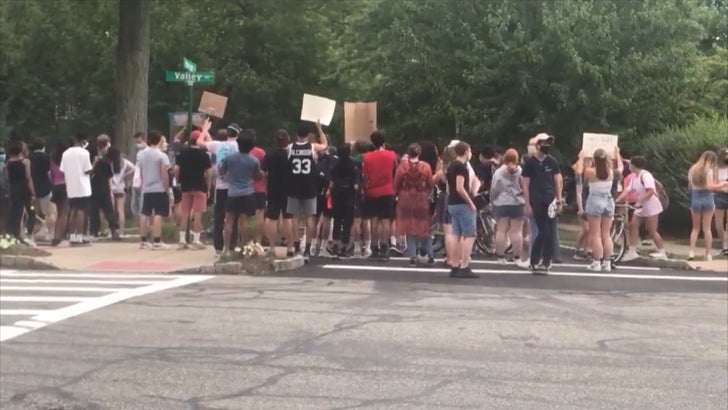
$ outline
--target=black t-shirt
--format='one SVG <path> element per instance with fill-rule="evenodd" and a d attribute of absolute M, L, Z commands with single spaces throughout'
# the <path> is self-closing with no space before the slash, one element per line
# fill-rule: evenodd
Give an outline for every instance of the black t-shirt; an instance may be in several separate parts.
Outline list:
<path fill-rule="evenodd" d="M 288 187 L 288 179 L 290 175 L 290 165 L 288 161 L 288 155 L 285 149 L 275 149 L 266 153 L 260 168 L 267 173 L 267 183 L 266 190 L 268 197 L 281 199 L 287 197 Z"/>
<path fill-rule="evenodd" d="M 92 192 L 102 195 L 111 195 L 110 186 L 110 180 L 113 175 L 113 171 L 112 164 L 105 157 L 97 161 L 93 168 L 91 179 Z"/>
<path fill-rule="evenodd" d="M 318 185 L 318 195 L 323 195 L 325 194 L 331 180 L 332 169 L 334 168 L 337 162 L 338 157 L 327 154 L 326 155 L 320 156 L 316 164 L 316 168 Z"/>
<path fill-rule="evenodd" d="M 290 147 L 288 158 L 290 173 L 290 183 L 288 193 L 290 197 L 298 199 L 308 199 L 316 197 L 318 184 L 315 171 L 316 162 L 313 148 L 311 143 L 307 142 L 294 142 Z"/>
<path fill-rule="evenodd" d="M 491 185 L 492 179 L 496 166 L 492 161 L 487 161 L 483 163 L 478 162 L 474 168 L 474 171 L 479 180 L 482 182 L 481 191 L 489 190 Z"/>
<path fill-rule="evenodd" d="M 35 151 L 29 155 L 31 175 L 37 198 L 43 198 L 51 193 L 52 185 L 49 174 L 50 170 L 50 159 L 49 155 L 41 151 Z"/>
<path fill-rule="evenodd" d="M 331 171 L 331 180 L 333 183 L 333 190 L 350 190 L 354 193 L 354 187 L 361 184 L 361 174 L 359 168 L 352 160 L 342 162 L 337 162 Z"/>
<path fill-rule="evenodd" d="M 466 202 L 457 191 L 456 184 L 456 176 L 464 176 L 464 186 L 467 191 L 470 185 L 468 168 L 463 162 L 455 161 L 447 168 L 447 179 L 449 192 L 448 197 L 448 205 L 466 204 Z"/>
<path fill-rule="evenodd" d="M 207 192 L 208 188 L 205 176 L 205 172 L 212 167 L 211 161 L 209 155 L 203 150 L 199 148 L 192 147 L 181 150 L 175 159 L 176 164 L 179 168 L 179 182 L 181 192 Z"/>
<path fill-rule="evenodd" d="M 555 189 L 554 176 L 561 173 L 559 164 L 552 156 L 548 155 L 541 161 L 535 155 L 528 158 L 523 165 L 522 176 L 529 178 L 529 192 L 531 205 L 549 205 L 556 198 Z"/>

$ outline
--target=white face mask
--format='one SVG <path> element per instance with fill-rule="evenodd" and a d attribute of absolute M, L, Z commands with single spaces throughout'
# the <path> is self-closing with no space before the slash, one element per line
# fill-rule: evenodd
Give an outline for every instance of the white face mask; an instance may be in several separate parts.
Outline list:
<path fill-rule="evenodd" d="M 82 148 L 86 149 L 88 147 L 89 143 L 87 141 L 83 141 L 82 146 L 81 144 Z"/>
<path fill-rule="evenodd" d="M 143 149 L 145 146 L 145 144 L 143 143 L 137 143 L 136 145 L 137 149 Z"/>

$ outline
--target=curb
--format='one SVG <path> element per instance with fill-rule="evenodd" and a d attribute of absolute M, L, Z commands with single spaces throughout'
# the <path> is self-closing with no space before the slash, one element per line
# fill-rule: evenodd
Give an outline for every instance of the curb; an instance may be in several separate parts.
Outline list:
<path fill-rule="evenodd" d="M 211 265 L 207 265 L 168 272 L 171 274 L 194 274 L 217 275 L 246 275 L 255 276 L 265 272 L 247 271 L 245 262 L 219 262 Z M 298 269 L 304 266 L 304 258 L 299 255 L 292 258 L 273 260 L 271 266 L 273 272 L 280 272 Z"/>
<path fill-rule="evenodd" d="M 51 264 L 44 262 L 32 257 L 19 255 L 0 255 L 0 267 L 5 268 L 23 270 L 35 269 L 40 270 L 60 270 L 59 268 Z"/>
<path fill-rule="evenodd" d="M 641 264 L 646 266 L 653 267 L 671 269 L 679 270 L 692 271 L 697 270 L 686 261 L 673 259 L 662 260 L 640 257 L 637 261 Z M 628 267 L 630 265 L 623 265 Z"/>

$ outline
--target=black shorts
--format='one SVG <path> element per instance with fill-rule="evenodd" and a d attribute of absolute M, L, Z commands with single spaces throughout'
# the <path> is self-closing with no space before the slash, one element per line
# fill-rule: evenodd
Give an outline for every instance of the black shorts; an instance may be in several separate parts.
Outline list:
<path fill-rule="evenodd" d="M 174 204 L 176 205 L 180 203 L 182 199 L 182 194 L 181 189 L 177 188 L 178 187 L 173 187 L 172 190 L 173 194 Z"/>
<path fill-rule="evenodd" d="M 278 198 L 274 197 L 268 197 L 265 212 L 265 218 L 272 220 L 278 220 L 281 216 L 285 219 L 291 219 L 293 215 L 286 213 L 287 207 L 287 196 Z"/>
<path fill-rule="evenodd" d="M 86 197 L 69 198 L 69 205 L 70 209 L 72 209 L 84 211 L 88 211 L 90 205 L 91 197 L 90 196 Z"/>
<path fill-rule="evenodd" d="M 51 202 L 55 204 L 59 208 L 65 204 L 68 199 L 67 195 L 66 186 L 64 183 L 59 185 L 54 185 L 51 192 L 52 192 Z"/>
<path fill-rule="evenodd" d="M 386 196 L 376 197 L 374 198 L 368 197 L 364 200 L 363 204 L 362 217 L 368 219 L 372 218 L 383 219 L 395 219 L 396 215 L 395 208 L 395 200 L 393 195 L 388 195 Z"/>
<path fill-rule="evenodd" d="M 169 207 L 170 209 L 169 197 L 167 193 L 153 192 L 155 193 L 144 193 L 142 199 L 142 207 L 141 214 L 148 217 L 152 216 L 169 217 Z"/>
<path fill-rule="evenodd" d="M 226 213 L 232 213 L 230 214 L 253 216 L 255 215 L 256 209 L 255 195 L 253 194 L 236 197 L 228 197 L 226 201 L 226 208 L 225 206 Z"/>
<path fill-rule="evenodd" d="M 266 193 L 264 192 L 256 192 L 258 193 L 254 193 L 255 207 L 256 211 L 261 211 L 266 209 Z"/>
<path fill-rule="evenodd" d="M 322 215 L 327 218 L 331 218 L 333 214 L 332 209 L 328 208 L 327 203 L 327 198 L 324 194 L 324 196 L 319 195 L 317 198 L 317 209 L 316 216 L 318 217 Z"/>

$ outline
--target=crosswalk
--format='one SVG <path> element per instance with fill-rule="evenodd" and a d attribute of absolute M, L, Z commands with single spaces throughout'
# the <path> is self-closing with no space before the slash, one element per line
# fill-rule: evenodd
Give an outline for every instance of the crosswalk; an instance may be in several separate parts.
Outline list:
<path fill-rule="evenodd" d="M 57 322 L 114 304 L 130 298 L 196 283 L 213 277 L 205 275 L 168 275 L 83 272 L 57 272 L 1 270 L 0 275 L 0 343 Z"/>

